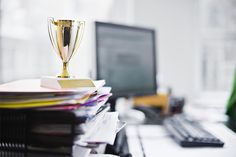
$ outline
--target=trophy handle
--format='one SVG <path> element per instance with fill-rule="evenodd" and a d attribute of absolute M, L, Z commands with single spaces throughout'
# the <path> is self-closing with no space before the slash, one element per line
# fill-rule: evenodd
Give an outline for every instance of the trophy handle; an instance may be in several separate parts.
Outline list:
<path fill-rule="evenodd" d="M 78 38 L 78 40 L 77 40 L 75 45 L 73 49 L 73 53 L 74 52 L 79 48 L 80 44 L 81 41 L 84 33 L 85 21 L 79 21 L 79 25 L 78 26 L 76 26 L 80 28 L 76 31 L 80 31 L 78 32 L 77 33 L 76 38 Z"/>
<path fill-rule="evenodd" d="M 54 18 L 50 17 L 48 19 L 48 31 L 51 43 L 52 43 L 53 48 L 57 51 L 57 49 L 56 46 L 57 48 L 56 43 L 53 37 L 51 24 L 55 24 Z"/>

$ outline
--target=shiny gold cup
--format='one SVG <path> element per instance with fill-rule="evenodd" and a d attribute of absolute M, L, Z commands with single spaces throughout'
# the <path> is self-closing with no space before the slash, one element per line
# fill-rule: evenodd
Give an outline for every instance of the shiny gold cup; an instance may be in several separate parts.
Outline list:
<path fill-rule="evenodd" d="M 51 42 L 53 47 L 59 56 L 62 61 L 63 65 L 61 74 L 56 77 L 63 78 L 70 78 L 73 76 L 70 76 L 68 69 L 69 62 L 70 60 L 76 52 L 81 42 L 84 30 L 85 23 L 84 21 L 70 20 L 53 20 L 55 19 L 50 17 L 49 19 L 48 17 L 48 31 Z"/>

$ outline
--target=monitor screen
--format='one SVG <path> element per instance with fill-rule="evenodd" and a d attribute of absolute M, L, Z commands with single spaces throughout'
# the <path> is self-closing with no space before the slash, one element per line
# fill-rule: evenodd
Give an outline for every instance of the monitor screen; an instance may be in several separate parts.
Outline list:
<path fill-rule="evenodd" d="M 95 23 L 96 29 L 96 41 L 97 75 L 97 79 L 105 79 L 107 85 L 112 87 L 112 92 L 115 97 L 123 96 L 128 97 L 132 96 L 139 95 L 155 94 L 157 86 L 156 83 L 156 73 L 155 40 L 155 31 L 151 29 L 127 26 L 108 23 L 97 22 Z"/>

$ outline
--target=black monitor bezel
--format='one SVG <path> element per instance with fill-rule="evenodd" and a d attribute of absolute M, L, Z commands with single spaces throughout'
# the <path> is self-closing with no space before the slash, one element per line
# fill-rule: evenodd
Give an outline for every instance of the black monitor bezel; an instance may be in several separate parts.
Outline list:
<path fill-rule="evenodd" d="M 153 83 L 154 87 L 153 89 L 148 91 L 144 91 L 128 92 L 113 93 L 113 94 L 112 98 L 125 97 L 129 97 L 145 95 L 152 95 L 157 93 L 157 87 L 158 89 L 157 81 L 156 79 L 157 75 L 156 52 L 156 33 L 154 29 L 140 27 L 134 26 L 130 26 L 119 24 L 112 23 L 100 22 L 96 21 L 95 24 L 95 36 L 96 42 L 95 46 L 96 52 L 96 79 L 102 79 L 100 75 L 99 56 L 99 52 L 98 47 L 99 43 L 98 38 L 98 27 L 103 26 L 111 27 L 116 28 L 138 30 L 142 31 L 146 31 L 151 32 L 152 36 L 153 48 L 153 62 L 154 66 L 153 70 L 154 76 L 155 78 L 153 79 L 154 81 Z"/>

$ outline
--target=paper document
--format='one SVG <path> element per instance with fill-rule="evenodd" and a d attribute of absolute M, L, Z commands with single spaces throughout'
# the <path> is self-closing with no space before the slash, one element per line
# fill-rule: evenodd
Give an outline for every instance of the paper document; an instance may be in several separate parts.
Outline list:
<path fill-rule="evenodd" d="M 103 86 L 105 84 L 102 82 L 97 82 L 99 83 L 95 86 L 97 87 L 83 87 L 79 88 L 61 89 L 53 89 L 45 88 L 40 86 L 40 79 L 26 79 L 22 80 L 19 80 L 7 83 L 0 85 L 0 93 L 5 92 L 13 92 L 18 93 L 16 92 L 25 93 L 37 93 L 44 92 L 42 93 L 52 92 L 56 93 L 65 92 L 75 92 L 79 93 L 79 92 L 83 93 L 91 90 L 95 91 Z"/>
<path fill-rule="evenodd" d="M 121 130 L 126 126 L 126 122 L 123 122 L 119 120 L 118 119 L 116 132 L 117 133 Z"/>
<path fill-rule="evenodd" d="M 107 114 L 106 112 L 102 118 L 94 122 L 94 127 L 93 127 L 91 132 L 83 137 L 78 141 L 75 142 L 75 144 L 81 145 L 81 143 L 104 143 L 113 144 L 116 136 L 117 127 L 118 119 L 118 113 L 116 112 L 108 112 Z"/>
<path fill-rule="evenodd" d="M 90 154 L 89 157 L 119 157 L 119 156 L 107 154 Z"/>
<path fill-rule="evenodd" d="M 90 105 L 92 102 L 99 101 L 97 102 L 102 101 L 106 98 L 107 98 L 112 95 L 109 93 L 110 89 L 109 87 L 103 88 L 105 89 L 100 89 L 105 84 L 99 84 L 101 85 L 96 87 L 90 88 L 82 88 L 68 89 L 56 90 L 40 87 L 40 80 L 38 79 L 27 79 L 25 80 L 21 80 L 8 83 L 7 83 L 0 85 L 0 108 L 20 108 L 43 107 L 51 106 L 72 105 L 79 105 L 84 103 L 88 101 L 88 103 L 91 102 Z M 92 96 L 97 93 L 96 92 L 99 88 L 100 90 L 101 95 Z M 89 102 L 88 99 L 92 99 Z"/>
<path fill-rule="evenodd" d="M 81 147 L 77 146 L 73 146 L 73 155 L 71 156 L 76 157 L 88 157 L 91 151 L 91 149 L 89 148 Z"/>

